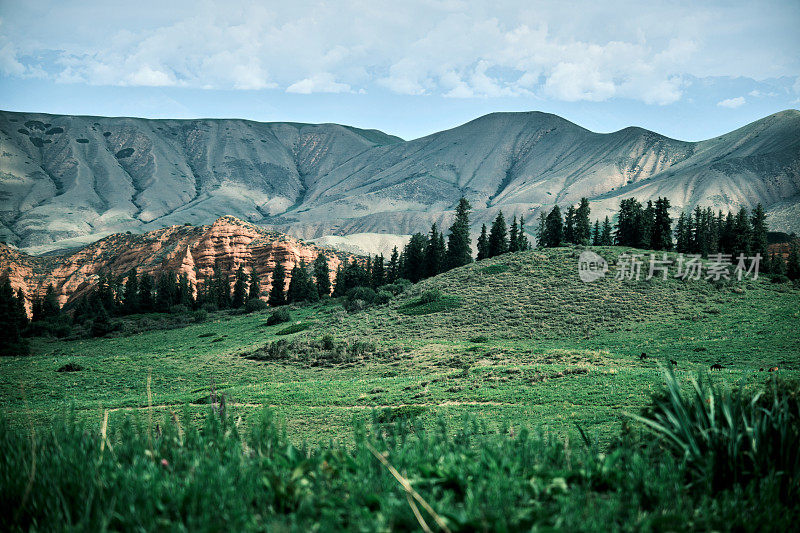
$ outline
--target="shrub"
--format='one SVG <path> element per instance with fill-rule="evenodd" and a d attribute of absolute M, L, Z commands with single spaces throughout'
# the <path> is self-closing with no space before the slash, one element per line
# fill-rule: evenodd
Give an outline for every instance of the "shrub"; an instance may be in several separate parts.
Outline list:
<path fill-rule="evenodd" d="M 194 322 L 198 323 L 202 322 L 206 320 L 208 316 L 208 311 L 205 309 L 198 309 L 192 313 L 192 318 Z"/>
<path fill-rule="evenodd" d="M 488 341 L 489 340 L 488 336 L 484 335 L 479 335 L 473 337 L 469 339 L 469 342 L 476 343 L 483 343 Z"/>
<path fill-rule="evenodd" d="M 188 313 L 189 312 L 189 308 L 185 305 L 181 304 L 176 304 L 178 305 L 172 305 L 169 309 L 169 313 L 175 315 L 184 315 Z"/>
<path fill-rule="evenodd" d="M 265 324 L 268 326 L 270 326 L 291 321 L 291 316 L 287 308 L 281 307 L 274 311 L 268 318 Z"/>
<path fill-rule="evenodd" d="M 74 362 L 68 362 L 62 366 L 57 369 L 56 372 L 75 372 L 85 370 L 82 366 Z"/>
<path fill-rule="evenodd" d="M 383 305 L 387 303 L 392 299 L 393 295 L 391 292 L 383 290 L 379 290 L 376 296 L 375 303 L 378 305 Z"/>
<path fill-rule="evenodd" d="M 246 313 L 251 313 L 265 310 L 267 308 L 267 304 L 263 300 L 256 298 L 252 298 L 247 301 L 244 308 Z"/>
<path fill-rule="evenodd" d="M 442 295 L 438 289 L 431 289 L 423 292 L 419 298 L 419 304 L 425 304 L 435 302 L 441 299 Z"/>
<path fill-rule="evenodd" d="M 297 333 L 305 330 L 311 327 L 311 323 L 304 323 L 300 322 L 300 323 L 293 324 L 282 329 L 276 332 L 275 335 L 287 335 Z"/>

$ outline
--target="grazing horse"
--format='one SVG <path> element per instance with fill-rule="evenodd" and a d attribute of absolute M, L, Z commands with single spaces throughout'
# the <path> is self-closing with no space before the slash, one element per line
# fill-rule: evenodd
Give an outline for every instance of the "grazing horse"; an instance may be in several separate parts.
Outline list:
<path fill-rule="evenodd" d="M 647 359 L 647 354 L 644 352 L 642 352 L 640 356 L 640 360 L 644 360 Z"/>
<path fill-rule="evenodd" d="M 721 364 L 717 363 L 714 363 L 716 364 L 711 365 L 710 370 L 713 371 L 715 370 L 720 371 L 724 368 Z"/>
<path fill-rule="evenodd" d="M 675 367 L 677 368 L 677 361 L 676 361 L 672 359 L 670 359 L 670 364 Z"/>
<path fill-rule="evenodd" d="M 775 366 L 777 367 L 773 367 L 769 368 L 768 372 L 775 372 L 779 370 L 779 367 Z"/>

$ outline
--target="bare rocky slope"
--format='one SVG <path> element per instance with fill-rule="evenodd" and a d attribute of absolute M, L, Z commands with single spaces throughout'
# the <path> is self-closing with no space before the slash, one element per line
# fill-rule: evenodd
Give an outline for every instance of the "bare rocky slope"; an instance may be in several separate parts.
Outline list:
<path fill-rule="evenodd" d="M 261 123 L 243 120 L 160 120 L 90 117 L 0 112 L 0 239 L 29 252 L 39 253 L 81 246 L 117 231 L 143 232 L 174 224 L 207 224 L 226 214 L 305 239 L 368 233 L 402 235 L 427 230 L 433 221 L 447 225 L 459 196 L 466 195 L 474 205 L 473 222 L 478 229 L 501 209 L 508 215 L 526 215 L 531 230 L 539 210 L 576 203 L 583 195 L 591 199 L 594 219 L 616 211 L 620 198 L 632 196 L 644 200 L 667 195 L 676 211 L 700 204 L 725 211 L 763 203 L 775 230 L 800 231 L 800 110 L 786 110 L 719 137 L 702 142 L 684 142 L 634 127 L 607 134 L 594 133 L 552 114 L 538 113 L 492 113 L 452 129 L 408 142 L 381 132 L 330 124 Z"/>

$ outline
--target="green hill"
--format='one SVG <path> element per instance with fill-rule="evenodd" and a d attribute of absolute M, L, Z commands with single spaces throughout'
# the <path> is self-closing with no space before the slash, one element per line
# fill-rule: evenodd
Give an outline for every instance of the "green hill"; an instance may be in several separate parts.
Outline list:
<path fill-rule="evenodd" d="M 617 431 L 625 411 L 637 411 L 663 383 L 659 367 L 675 359 L 679 378 L 708 373 L 710 364 L 721 363 L 724 371 L 712 373 L 714 380 L 743 385 L 765 382 L 767 374 L 758 369 L 777 366 L 784 375 L 800 376 L 800 339 L 795 331 L 800 313 L 800 291 L 787 284 L 772 284 L 767 278 L 723 283 L 661 279 L 635 281 L 606 278 L 587 284 L 578 278 L 576 249 L 559 249 L 509 254 L 472 264 L 423 281 L 384 305 L 349 314 L 335 301 L 291 309 L 292 323 L 265 326 L 269 312 L 240 315 L 217 313 L 204 322 L 179 329 L 147 331 L 133 336 L 73 341 L 35 340 L 31 357 L 0 359 L 0 405 L 14 424 L 41 423 L 73 404 L 78 415 L 99 425 L 106 408 L 113 426 L 127 413 L 148 414 L 147 374 L 155 412 L 187 410 L 199 417 L 206 412 L 212 390 L 225 396 L 228 407 L 248 421 L 266 405 L 285 419 L 292 439 L 348 438 L 352 418 L 368 418 L 374 407 L 396 416 L 419 415 L 423 421 L 470 412 L 495 427 L 546 426 L 559 433 L 574 427 L 575 421 L 601 442 Z M 617 248 L 594 249 L 611 261 L 624 250 Z M 76 372 L 55 372 L 70 361 L 84 368 Z M 144 323 L 152 317 L 133 317 Z"/>

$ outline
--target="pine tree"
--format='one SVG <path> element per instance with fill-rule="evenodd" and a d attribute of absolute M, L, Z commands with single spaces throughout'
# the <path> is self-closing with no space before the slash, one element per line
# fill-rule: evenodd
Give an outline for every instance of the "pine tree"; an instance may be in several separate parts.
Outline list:
<path fill-rule="evenodd" d="M 455 268 L 470 263 L 472 259 L 471 241 L 469 231 L 469 214 L 471 210 L 471 206 L 469 202 L 465 197 L 461 197 L 457 206 L 455 220 L 450 228 L 450 232 L 448 239 L 445 264 L 447 269 Z"/>
<path fill-rule="evenodd" d="M 485 259 L 489 257 L 489 244 L 486 225 L 484 223 L 482 226 L 481 233 L 477 241 L 477 255 L 476 259 L 481 260 Z"/>
<path fill-rule="evenodd" d="M 536 238 L 537 236 L 537 247 L 542 248 L 546 246 L 545 241 L 546 237 L 547 219 L 547 215 L 544 209 L 542 209 L 539 214 L 538 224 Z"/>
<path fill-rule="evenodd" d="M 762 204 L 758 203 L 751 216 L 752 238 L 752 252 L 755 254 L 760 254 L 762 258 L 766 258 L 767 254 L 768 244 L 767 236 L 768 230 L 765 213 Z"/>
<path fill-rule="evenodd" d="M 525 225 L 524 216 L 521 215 L 519 221 L 519 231 L 517 239 L 518 250 L 522 251 L 529 250 L 530 246 L 528 239 L 525 233 Z"/>
<path fill-rule="evenodd" d="M 186 272 L 182 272 L 179 277 L 178 284 L 178 295 L 177 300 L 179 304 L 192 309 L 195 305 L 195 301 L 192 287 Z"/>
<path fill-rule="evenodd" d="M 798 240 L 794 240 L 791 244 L 789 254 L 786 263 L 786 276 L 791 280 L 796 280 L 800 279 L 800 246 L 798 246 Z"/>
<path fill-rule="evenodd" d="M 339 297 L 344 296 L 345 292 L 344 270 L 342 265 L 338 265 L 335 276 L 333 292 L 332 297 Z"/>
<path fill-rule="evenodd" d="M 269 305 L 274 306 L 284 305 L 286 303 L 285 288 L 285 270 L 283 264 L 277 259 L 272 273 L 271 286 L 268 301 Z"/>
<path fill-rule="evenodd" d="M 139 283 L 139 294 L 138 299 L 140 311 L 147 313 L 152 312 L 154 307 L 153 294 L 153 282 L 152 277 L 148 274 L 144 273 L 140 276 Z"/>
<path fill-rule="evenodd" d="M 400 273 L 399 264 L 399 255 L 398 248 L 395 246 L 392 251 L 388 265 L 387 272 L 387 283 L 395 283 L 398 278 Z"/>
<path fill-rule="evenodd" d="M 415 233 L 411 238 L 409 242 L 405 247 L 403 253 L 403 271 L 402 276 L 413 283 L 420 281 L 424 276 L 424 266 L 425 248 L 427 240 L 425 236 L 420 233 Z"/>
<path fill-rule="evenodd" d="M 654 250 L 660 250 L 671 251 L 673 246 L 672 237 L 672 230 L 671 226 L 672 220 L 669 214 L 670 202 L 666 197 L 662 198 L 659 197 L 655 203 L 654 220 L 651 232 L 650 243 L 650 248 Z"/>
<path fill-rule="evenodd" d="M 576 243 L 575 224 L 576 210 L 574 206 L 570 206 L 567 210 L 564 219 L 563 242 L 568 243 Z"/>
<path fill-rule="evenodd" d="M 512 219 L 512 223 L 509 230 L 509 245 L 508 252 L 515 252 L 519 250 L 518 235 L 519 230 L 516 215 L 514 215 Z"/>
<path fill-rule="evenodd" d="M 752 229 L 750 223 L 750 218 L 746 208 L 742 208 L 736 216 L 734 222 L 734 240 L 732 253 L 735 258 L 740 254 L 750 255 L 752 236 Z"/>
<path fill-rule="evenodd" d="M 687 222 L 687 213 L 681 212 L 678 218 L 675 231 L 676 243 L 676 251 L 680 253 L 686 254 L 691 252 L 691 230 L 690 223 Z"/>
<path fill-rule="evenodd" d="M 254 264 L 251 268 L 249 279 L 248 296 L 248 301 L 260 299 L 261 291 L 260 283 L 260 279 Z"/>
<path fill-rule="evenodd" d="M 642 205 L 634 198 L 630 198 L 621 200 L 617 218 L 617 222 L 615 236 L 615 244 L 621 246 L 627 246 L 636 247 L 641 246 L 642 240 L 643 220 Z"/>
<path fill-rule="evenodd" d="M 542 246 L 547 247 L 556 247 L 561 245 L 564 239 L 563 232 L 563 222 L 560 209 L 558 205 L 555 205 L 546 218 L 544 234 L 542 238 Z"/>
<path fill-rule="evenodd" d="M 608 216 L 606 216 L 602 227 L 600 241 L 602 246 L 609 246 L 613 245 L 613 227 L 610 220 Z"/>
<path fill-rule="evenodd" d="M 734 215 L 730 212 L 728 212 L 720 233 L 719 246 L 719 250 L 724 253 L 732 254 L 735 247 L 735 230 L 734 226 L 735 224 Z"/>
<path fill-rule="evenodd" d="M 303 272 L 299 265 L 295 264 L 291 271 L 289 284 L 286 296 L 286 302 L 289 303 L 299 302 L 303 300 L 304 287 L 306 282 L 304 278 Z"/>
<path fill-rule="evenodd" d="M 599 246 L 600 244 L 600 227 L 599 220 L 596 220 L 593 228 L 592 237 L 592 245 L 595 246 Z"/>
<path fill-rule="evenodd" d="M 160 274 L 156 284 L 156 302 L 155 307 L 158 312 L 168 312 L 170 308 L 177 301 L 177 285 L 174 274 L 170 272 L 165 271 Z"/>
<path fill-rule="evenodd" d="M 645 208 L 641 212 L 641 216 L 639 224 L 640 229 L 639 234 L 639 241 L 635 246 L 645 249 L 651 248 L 652 236 L 654 230 L 655 220 L 655 208 L 652 200 L 648 200 Z"/>
<path fill-rule="evenodd" d="M 378 255 L 373 263 L 373 267 L 371 279 L 371 284 L 374 289 L 376 289 L 386 283 L 385 262 L 383 254 Z M 443 246 L 443 240 L 442 242 L 442 248 Z"/>
<path fill-rule="evenodd" d="M 327 297 L 331 295 L 330 269 L 328 263 L 327 257 L 320 252 L 315 259 L 313 265 L 313 270 L 317 292 L 320 297 Z"/>
<path fill-rule="evenodd" d="M 508 244 L 507 229 L 504 217 L 502 211 L 499 212 L 492 225 L 489 235 L 489 257 L 494 257 L 506 253 L 508 250 Z"/>
<path fill-rule="evenodd" d="M 588 199 L 584 197 L 580 199 L 580 203 L 575 213 L 575 243 L 583 245 L 589 245 L 591 241 L 591 224 L 589 219 L 590 209 Z"/>
<path fill-rule="evenodd" d="M 123 309 L 126 314 L 138 313 L 140 307 L 139 300 L 139 286 L 137 272 L 135 268 L 131 268 L 128 272 L 124 290 L 123 303 Z"/>
<path fill-rule="evenodd" d="M 446 252 L 443 237 L 438 231 L 436 223 L 433 223 L 426 245 L 424 261 L 424 271 L 425 277 L 432 277 L 444 271 L 444 265 L 446 258 Z"/>
<path fill-rule="evenodd" d="M 248 280 L 248 277 L 244 270 L 244 266 L 240 265 L 236 272 L 231 304 L 233 308 L 240 308 L 244 306 L 247 300 L 248 290 L 247 284 Z"/>
<path fill-rule="evenodd" d="M 786 275 L 787 269 L 786 261 L 784 259 L 781 253 L 777 254 L 773 252 L 772 256 L 771 265 L 771 269 L 773 274 L 777 276 Z"/>
<path fill-rule="evenodd" d="M 0 355 L 28 355 L 28 346 L 21 337 L 21 324 L 27 321 L 27 316 L 20 316 L 20 311 L 23 307 L 12 289 L 8 275 L 6 274 L 0 280 L 0 330 L 3 332 L 0 335 Z"/>

